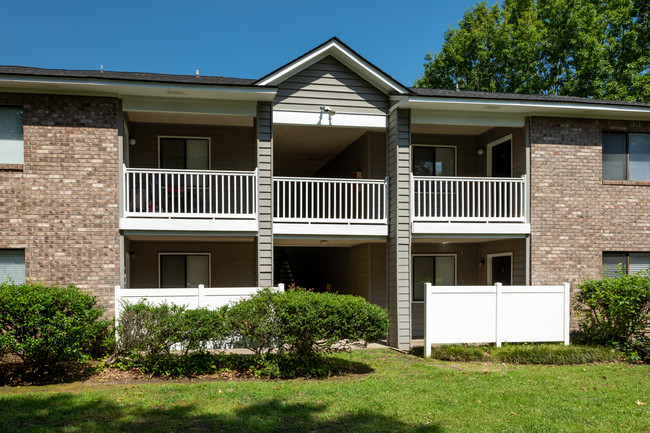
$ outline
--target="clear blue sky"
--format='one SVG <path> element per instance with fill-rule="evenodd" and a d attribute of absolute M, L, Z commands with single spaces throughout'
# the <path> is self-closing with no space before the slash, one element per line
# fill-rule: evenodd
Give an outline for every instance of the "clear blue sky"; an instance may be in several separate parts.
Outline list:
<path fill-rule="evenodd" d="M 105 70 L 183 74 L 193 74 L 198 67 L 201 74 L 249 78 L 261 77 L 333 36 L 337 36 L 367 59 L 405 85 L 411 85 L 416 77 L 422 74 L 425 53 L 439 51 L 445 30 L 456 25 L 466 9 L 475 4 L 477 0 L 419 1 L 374 1 L 336 0 L 288 1 L 278 0 L 256 1 L 196 1 L 192 0 L 174 1 L 111 0 L 59 1 L 23 0 L 4 3 L 0 31 L 3 43 L 0 49 L 0 64 L 67 69 L 98 69 L 102 63 Z"/>

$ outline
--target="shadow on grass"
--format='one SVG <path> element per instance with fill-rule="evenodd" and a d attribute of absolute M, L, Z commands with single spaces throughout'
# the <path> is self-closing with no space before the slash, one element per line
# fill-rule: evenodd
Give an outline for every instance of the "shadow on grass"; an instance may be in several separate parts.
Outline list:
<path fill-rule="evenodd" d="M 61 364 L 48 367 L 32 368 L 20 362 L 0 362 L 0 386 L 46 385 L 76 382 L 85 380 L 91 377 L 97 370 L 96 366 L 91 363 L 82 363 L 84 362 Z"/>
<path fill-rule="evenodd" d="M 342 414 L 327 414 L 325 405 L 316 403 L 296 404 L 276 400 L 250 405 L 227 414 L 198 413 L 206 410 L 193 404 L 180 404 L 152 407 L 130 403 L 121 403 L 119 396 L 114 403 L 101 399 L 83 401 L 73 394 L 61 394 L 43 396 L 25 395 L 8 399 L 0 397 L 0 431 L 38 432 L 56 430 L 71 432 L 136 432 L 141 433 L 167 431 L 198 432 L 253 432 L 257 433 L 276 432 L 359 432 L 364 433 L 409 431 L 414 432 L 443 432 L 443 427 L 438 423 L 416 426 L 407 424 L 378 412 L 367 411 Z"/>

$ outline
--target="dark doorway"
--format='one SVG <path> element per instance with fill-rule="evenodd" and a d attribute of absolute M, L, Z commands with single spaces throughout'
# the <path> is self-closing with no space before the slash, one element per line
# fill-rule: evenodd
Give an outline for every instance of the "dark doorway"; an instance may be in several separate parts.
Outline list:
<path fill-rule="evenodd" d="M 499 255 L 490 257 L 491 279 L 490 284 L 494 284 L 498 282 L 504 285 L 512 285 L 512 255 Z"/>
<path fill-rule="evenodd" d="M 511 159 L 512 141 L 509 139 L 490 147 L 491 155 L 491 177 L 512 177 L 512 163 Z"/>

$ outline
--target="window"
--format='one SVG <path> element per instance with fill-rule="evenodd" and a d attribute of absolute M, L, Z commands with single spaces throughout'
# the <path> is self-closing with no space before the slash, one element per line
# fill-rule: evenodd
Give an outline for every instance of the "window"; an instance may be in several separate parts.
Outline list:
<path fill-rule="evenodd" d="M 25 283 L 25 254 L 24 250 L 0 250 L 0 283 L 5 282 L 10 279 L 15 283 L 20 284 Z"/>
<path fill-rule="evenodd" d="M 201 283 L 206 287 L 210 285 L 210 254 L 206 253 L 159 253 L 160 285 L 161 288 L 196 288 Z"/>
<path fill-rule="evenodd" d="M 168 137 L 159 137 L 159 164 L 160 168 L 175 169 L 188 169 L 205 170 L 209 169 L 210 163 L 210 154 L 209 156 L 210 140 L 207 138 L 190 138 Z"/>
<path fill-rule="evenodd" d="M 413 175 L 418 176 L 455 176 L 456 171 L 455 152 L 455 147 L 429 146 L 414 146 L 412 159 L 413 167 Z"/>
<path fill-rule="evenodd" d="M 603 132 L 603 179 L 608 180 L 629 180 L 650 181 L 650 134 L 633 133 Z"/>
<path fill-rule="evenodd" d="M 9 107 L 0 107 L 0 164 L 13 164 L 20 165 L 24 164 L 23 124 L 23 113 L 21 109 Z"/>
<path fill-rule="evenodd" d="M 428 282 L 434 285 L 455 285 L 456 276 L 455 255 L 429 255 L 425 256 L 413 256 L 413 296 L 412 301 L 424 301 L 424 285 Z"/>
<path fill-rule="evenodd" d="M 634 274 L 643 271 L 650 270 L 650 253 L 637 253 L 615 252 L 603 252 L 602 257 L 602 263 L 605 270 L 604 275 L 608 277 L 616 277 L 618 274 L 618 266 L 624 267 L 624 272 Z"/>

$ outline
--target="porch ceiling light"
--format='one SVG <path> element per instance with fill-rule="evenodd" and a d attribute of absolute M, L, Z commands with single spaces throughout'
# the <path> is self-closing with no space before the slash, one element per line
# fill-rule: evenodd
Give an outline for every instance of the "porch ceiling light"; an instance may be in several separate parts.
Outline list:
<path fill-rule="evenodd" d="M 485 148 L 483 147 L 479 147 L 477 150 L 477 154 L 480 156 L 482 156 L 485 152 Z"/>
<path fill-rule="evenodd" d="M 129 143 L 132 147 L 133 146 L 136 144 L 136 139 L 132 137 L 129 139 Z"/>

